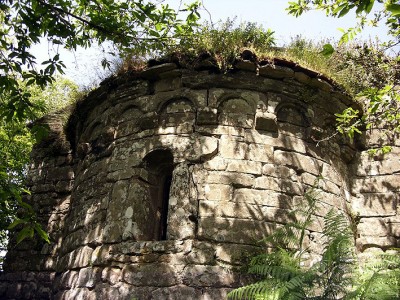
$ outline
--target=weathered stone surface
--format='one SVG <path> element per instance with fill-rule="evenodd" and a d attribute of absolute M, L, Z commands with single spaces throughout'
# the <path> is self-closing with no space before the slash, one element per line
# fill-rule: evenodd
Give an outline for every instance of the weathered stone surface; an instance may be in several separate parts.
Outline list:
<path fill-rule="evenodd" d="M 274 193 L 269 191 L 249 189 L 247 188 L 242 188 L 234 190 L 233 199 L 234 202 L 240 202 L 263 205 L 268 206 L 274 207 L 291 208 L 292 206 L 292 201 L 290 197 L 284 194 L 280 193 Z"/>
<path fill-rule="evenodd" d="M 274 132 L 274 133 L 278 131 L 277 120 L 275 115 L 271 113 L 263 112 L 262 113 L 258 112 L 257 111 L 256 118 L 255 129 L 261 131 Z"/>
<path fill-rule="evenodd" d="M 267 77 L 280 79 L 288 77 L 292 77 L 294 76 L 294 72 L 292 69 L 275 65 L 264 65 L 266 66 L 261 66 L 259 69 L 259 73 L 261 76 L 265 76 Z"/>
<path fill-rule="evenodd" d="M 167 72 L 176 69 L 176 64 L 172 63 L 165 63 L 167 64 L 163 64 L 151 67 L 147 69 L 141 73 L 142 77 L 151 79 L 155 78 L 164 72 Z"/>
<path fill-rule="evenodd" d="M 362 194 L 352 199 L 352 207 L 353 211 L 363 217 L 374 217 L 393 216 L 397 214 L 397 209 L 399 205 L 399 196 L 392 193 L 369 193 L 367 194 Z"/>
<path fill-rule="evenodd" d="M 255 63 L 250 61 L 245 60 L 241 60 L 237 62 L 236 61 L 235 68 L 246 71 L 255 72 L 256 68 L 257 67 Z"/>
<path fill-rule="evenodd" d="M 250 144 L 247 149 L 246 158 L 252 161 L 263 162 L 272 162 L 273 160 L 273 147 L 269 146 L 270 145 L 256 144 Z"/>
<path fill-rule="evenodd" d="M 385 250 L 399 245 L 400 231 L 399 202 L 400 182 L 399 139 L 385 141 L 393 146 L 392 154 L 368 156 L 368 148 L 377 146 L 382 137 L 377 130 L 370 130 L 354 145 L 339 136 L 322 142 L 318 140 L 334 132 L 335 115 L 354 103 L 316 73 L 283 61 L 275 66 L 261 64 L 258 75 L 253 62 L 241 61 L 234 72 L 215 74 L 215 63 L 205 57 L 203 61 L 204 72 L 176 68 L 177 64 L 165 64 L 149 68 L 140 74 L 128 74 L 107 80 L 78 105 L 64 129 L 61 115 L 45 118 L 50 126 L 50 136 L 34 147 L 27 182 L 32 194 L 23 198 L 36 210 L 38 218 L 50 235 L 51 244 L 26 240 L 8 252 L 0 279 L 0 299 L 224 299 L 228 291 L 251 281 L 238 271 L 255 252 L 274 249 L 260 249 L 258 241 L 291 220 L 290 212 L 303 202 L 305 191 L 316 188 L 318 209 L 313 217 L 315 222 L 307 228 L 303 246 L 314 253 L 305 259 L 308 267 L 317 261 L 324 246 L 323 217 L 332 209 L 346 213 L 358 225 L 355 236 L 358 249 L 366 253 L 373 249 Z"/>
<path fill-rule="evenodd" d="M 178 284 L 178 276 L 174 267 L 167 264 L 140 264 L 136 265 L 128 265 L 123 268 L 122 273 L 122 280 L 127 283 L 136 286 L 172 286 Z M 153 279 L 157 278 L 157 280 Z"/>
<path fill-rule="evenodd" d="M 306 172 L 310 173 L 314 175 L 320 175 L 321 163 L 315 159 L 304 155 L 292 152 L 287 152 L 278 150 L 274 152 L 274 160 L 275 164 L 281 165 L 285 165 L 294 168 L 298 172 Z"/>
<path fill-rule="evenodd" d="M 227 201 L 231 200 L 233 188 L 229 185 L 217 184 L 206 184 L 204 185 L 199 187 L 199 199 L 203 199 L 215 201 Z"/>
<path fill-rule="evenodd" d="M 235 274 L 223 267 L 217 266 L 211 266 L 193 265 L 186 268 L 183 274 L 183 282 L 187 285 L 195 286 L 216 287 L 229 287 L 237 284 L 239 277 L 237 274 Z"/>
<path fill-rule="evenodd" d="M 260 175 L 262 172 L 262 166 L 261 162 L 248 161 L 234 160 L 227 160 L 227 166 L 226 171 L 233 172 L 244 173 Z"/>

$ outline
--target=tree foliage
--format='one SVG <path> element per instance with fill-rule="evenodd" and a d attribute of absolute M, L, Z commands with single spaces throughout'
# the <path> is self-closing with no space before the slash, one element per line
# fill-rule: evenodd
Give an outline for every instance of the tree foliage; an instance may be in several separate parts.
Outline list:
<path fill-rule="evenodd" d="M 325 12 L 327 16 L 340 18 L 352 11 L 356 12 L 357 23 L 354 27 L 347 29 L 340 29 L 343 33 L 339 43 L 345 43 L 351 40 L 366 26 L 378 26 L 380 21 L 384 21 L 389 33 L 393 38 L 392 40 L 388 42 L 388 46 L 392 46 L 400 42 L 400 26 L 399 22 L 400 14 L 400 4 L 395 0 L 357 0 L 353 1 L 349 0 L 299 0 L 290 2 L 287 11 L 291 14 L 297 17 L 312 9 L 321 10 Z M 376 2 L 383 4 L 383 7 L 371 16 L 369 15 L 373 12 L 373 8 Z"/>
<path fill-rule="evenodd" d="M 384 21 L 389 35 L 392 38 L 381 46 L 386 50 L 392 48 L 400 44 L 400 4 L 395 0 L 358 0 L 354 1 L 344 0 L 298 0 L 295 2 L 289 2 L 288 12 L 296 17 L 312 9 L 323 10 L 327 16 L 340 18 L 346 15 L 351 11 L 355 12 L 358 23 L 353 27 L 348 29 L 341 29 L 343 34 L 338 44 L 348 43 L 352 39 L 367 26 L 379 26 L 380 21 Z M 398 74 L 385 79 L 385 86 L 368 86 L 358 94 L 360 100 L 364 105 L 364 110 L 362 113 L 350 108 L 337 115 L 338 119 L 338 131 L 346 134 L 352 139 L 355 133 L 361 133 L 361 128 L 374 129 L 380 129 L 383 135 L 383 140 L 387 142 L 394 138 L 393 134 L 400 134 L 400 98 L 399 94 L 400 78 Z M 398 70 L 400 63 L 399 52 L 394 54 L 395 65 L 384 60 L 379 63 L 379 67 L 388 69 L 393 68 Z M 326 44 L 321 52 L 327 55 L 331 55 L 334 51 L 334 47 L 330 44 Z M 390 145 L 384 145 L 381 149 L 384 153 L 390 150 Z M 377 2 L 381 4 L 380 8 L 376 11 L 372 11 Z M 374 50 L 369 48 L 365 52 L 371 52 Z M 380 79 L 372 77 L 372 81 Z"/>
<path fill-rule="evenodd" d="M 198 19 L 199 1 L 186 5 L 177 11 L 159 1 L 154 2 L 145 0 L 127 1 L 101 0 L 92 1 L 82 0 L 0 0 L 0 151 L 0 226 L 1 238 L 5 238 L 5 229 L 25 224 L 17 240 L 33 235 L 35 231 L 47 240 L 47 236 L 36 222 L 32 208 L 22 201 L 21 194 L 29 192 L 24 189 L 23 185 L 28 155 L 33 142 L 43 134 L 43 128 L 36 126 L 29 130 L 25 125 L 47 112 L 56 109 L 65 104 L 65 98 L 76 92 L 76 87 L 61 79 L 56 81 L 56 74 L 63 74 L 65 66 L 59 53 L 50 56 L 43 62 L 37 61 L 31 51 L 32 46 L 46 40 L 52 49 L 56 49 L 60 46 L 69 50 L 75 50 L 79 47 L 88 48 L 94 44 L 109 42 L 113 44 L 119 56 L 134 52 L 142 55 L 162 49 L 166 45 L 192 33 Z M 16 218 L 17 207 L 23 207 L 26 214 L 21 218 Z M 108 61 L 104 60 L 103 67 L 108 66 Z"/>
<path fill-rule="evenodd" d="M 160 49 L 171 40 L 191 33 L 196 22 L 199 17 L 198 9 L 200 4 L 196 2 L 185 7 L 187 14 L 185 21 L 178 18 L 178 12 L 166 5 L 158 5 L 150 1 L 139 0 L 135 1 L 124 1 L 102 0 L 95 1 L 79 0 L 0 0 L 0 92 L 7 92 L 10 99 L 8 106 L 2 108 L 1 115 L 9 120 L 14 117 L 24 119 L 26 114 L 30 113 L 33 105 L 29 94 L 21 88 L 21 78 L 26 85 L 36 84 L 42 88 L 53 81 L 56 72 L 63 73 L 65 66 L 58 52 L 40 65 L 31 52 L 31 47 L 40 42 L 40 38 L 45 38 L 52 45 L 61 45 L 67 49 L 74 50 L 78 47 L 88 48 L 95 43 L 100 44 L 106 41 L 111 41 L 122 54 L 132 51 L 143 53 Z"/>
<path fill-rule="evenodd" d="M 35 85 L 26 86 L 21 82 L 22 89 L 30 95 L 30 100 L 34 104 L 31 111 L 31 114 L 27 115 L 23 119 L 15 118 L 8 120 L 4 118 L 0 119 L 0 251 L 4 251 L 7 244 L 7 230 L 20 229 L 15 241 L 19 242 L 28 237 L 32 237 L 35 232 L 39 234 L 44 240 L 49 241 L 48 237 L 41 227 L 36 218 L 35 212 L 31 206 L 23 200 L 22 194 L 29 194 L 29 190 L 25 188 L 26 173 L 33 144 L 44 136 L 48 132 L 41 126 L 33 125 L 31 121 L 42 116 L 46 113 L 54 111 L 70 103 L 79 96 L 77 85 L 65 78 L 58 78 L 58 80 L 49 85 L 43 90 L 39 87 Z M 5 107 L 9 104 L 10 99 L 4 92 L 0 98 L 0 106 Z M 0 258 L 0 269 L 1 267 L 1 256 Z M 30 128 L 26 125 L 31 124 Z"/>

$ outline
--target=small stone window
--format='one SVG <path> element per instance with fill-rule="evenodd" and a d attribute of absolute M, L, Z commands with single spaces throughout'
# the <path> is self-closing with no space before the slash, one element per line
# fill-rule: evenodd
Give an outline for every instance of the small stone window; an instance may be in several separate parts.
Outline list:
<path fill-rule="evenodd" d="M 153 228 L 152 236 L 154 240 L 166 240 L 167 238 L 168 214 L 170 189 L 172 180 L 173 166 L 173 156 L 170 150 L 161 149 L 150 152 L 144 159 L 144 166 L 149 176 L 149 201 L 150 215 L 154 215 L 148 219 L 148 223 L 154 221 L 154 225 L 149 224 L 149 228 Z"/>

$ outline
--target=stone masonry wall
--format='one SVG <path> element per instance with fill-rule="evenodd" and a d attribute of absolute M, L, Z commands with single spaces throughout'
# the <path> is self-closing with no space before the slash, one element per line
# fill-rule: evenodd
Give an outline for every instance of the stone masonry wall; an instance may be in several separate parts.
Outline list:
<path fill-rule="evenodd" d="M 376 144 L 370 136 L 356 147 L 339 136 L 324 140 L 334 132 L 335 114 L 354 103 L 327 79 L 293 64 L 275 65 L 239 61 L 234 71 L 227 74 L 216 74 L 202 67 L 197 70 L 182 69 L 173 63 L 157 65 L 139 73 L 130 73 L 107 80 L 75 108 L 64 131 L 60 116 L 50 116 L 42 122 L 50 124 L 51 134 L 48 139 L 35 147 L 29 173 L 32 194 L 28 200 L 34 205 L 43 224 L 50 234 L 52 243 L 48 245 L 41 241 L 26 241 L 17 246 L 12 243 L 4 265 L 5 272 L 0 275 L 0 299 L 223 299 L 228 291 L 244 284 L 250 279 L 240 269 L 248 257 L 261 251 L 258 241 L 289 220 L 287 214 L 319 177 L 321 209 L 316 217 L 318 222 L 332 206 L 359 221 L 355 241 L 360 252 L 399 246 L 399 144 L 388 156 L 369 158 L 366 150 Z M 320 221 L 307 230 L 307 242 L 316 257 L 322 250 Z"/>

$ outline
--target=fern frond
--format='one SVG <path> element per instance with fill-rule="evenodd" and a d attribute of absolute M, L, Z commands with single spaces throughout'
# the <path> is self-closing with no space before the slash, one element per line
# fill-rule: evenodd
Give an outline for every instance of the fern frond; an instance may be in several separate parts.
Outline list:
<path fill-rule="evenodd" d="M 348 294 L 347 300 L 362 300 L 366 299 L 371 300 L 391 300 L 400 299 L 400 256 L 398 250 L 397 252 L 380 254 L 375 257 L 371 257 L 369 262 L 362 270 L 359 277 L 359 281 L 353 291 Z"/>
<path fill-rule="evenodd" d="M 239 300 L 250 300 L 255 299 L 259 300 L 263 299 L 268 300 L 279 300 L 279 292 L 277 288 L 277 283 L 271 280 L 265 280 L 236 289 L 228 293 L 227 297 L 234 300 L 238 299 Z"/>
<path fill-rule="evenodd" d="M 351 274 L 355 264 L 355 256 L 354 251 L 353 238 L 348 221 L 345 216 L 331 209 L 324 218 L 324 228 L 323 233 L 327 238 L 319 267 L 319 271 L 322 275 L 320 278 L 320 284 L 323 289 L 322 296 L 323 299 L 334 299 L 341 295 L 346 294 L 348 289 L 352 282 Z"/>

